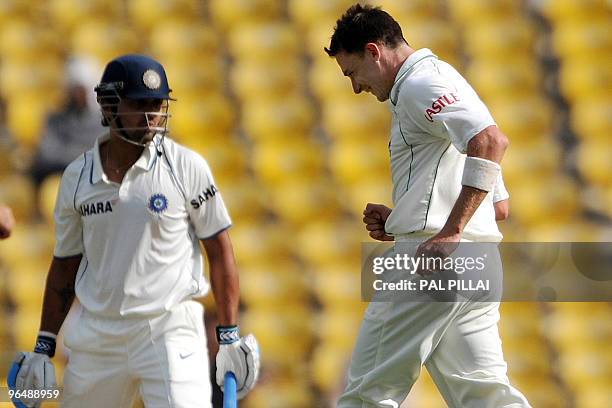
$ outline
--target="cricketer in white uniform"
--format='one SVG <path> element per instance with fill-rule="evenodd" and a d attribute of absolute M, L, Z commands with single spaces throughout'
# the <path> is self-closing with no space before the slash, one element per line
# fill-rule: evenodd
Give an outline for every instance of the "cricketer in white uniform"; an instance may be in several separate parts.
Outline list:
<path fill-rule="evenodd" d="M 497 127 L 487 108 L 464 78 L 450 65 L 440 60 L 428 49 L 412 50 L 404 39 L 399 24 L 388 14 L 377 7 L 354 5 L 338 20 L 327 53 L 335 58 L 343 73 L 350 78 L 355 93 L 370 92 L 381 102 L 388 100 L 392 116 L 390 147 L 394 209 L 378 204 L 368 204 L 364 212 L 364 222 L 372 238 L 414 244 L 415 256 L 445 256 L 461 241 L 499 242 L 502 238 L 495 221 L 494 201 L 501 201 L 508 197 L 502 182 L 499 164 L 508 141 Z M 449 407 L 529 407 L 528 401 L 508 380 L 497 326 L 499 304 L 495 302 L 401 302 L 372 302 L 366 311 L 349 368 L 346 388 L 338 403 L 339 408 L 398 407 L 405 398 L 425 365 Z"/>
<path fill-rule="evenodd" d="M 209 262 L 212 286 L 219 311 L 217 370 L 217 382 L 222 385 L 225 372 L 232 371 L 236 375 L 238 396 L 242 397 L 253 387 L 259 372 L 258 346 L 252 334 L 240 339 L 237 325 L 238 303 L 238 279 L 228 232 L 231 221 L 210 169 L 201 156 L 165 137 L 169 95 L 170 91 L 163 67 L 147 56 L 126 55 L 109 62 L 96 90 L 109 133 L 98 138 L 94 147 L 69 165 L 63 175 L 55 209 L 56 241 L 53 261 L 47 282 L 40 335 L 34 353 L 18 353 L 16 364 L 22 364 L 15 382 L 18 389 L 44 389 L 54 385 L 54 369 L 49 359 L 54 353 L 56 336 L 75 294 L 81 305 L 79 316 L 65 328 L 65 344 L 71 351 L 64 378 L 64 407 L 131 407 L 136 394 L 140 393 L 146 407 L 191 408 L 211 406 L 211 390 L 202 305 L 192 299 L 207 294 L 210 286 L 203 275 L 202 241 Z M 36 401 L 22 401 L 32 407 Z"/>

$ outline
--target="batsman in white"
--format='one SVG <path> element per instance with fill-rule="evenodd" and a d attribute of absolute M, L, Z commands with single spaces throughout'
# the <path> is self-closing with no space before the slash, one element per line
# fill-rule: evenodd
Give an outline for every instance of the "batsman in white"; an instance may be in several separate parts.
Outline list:
<path fill-rule="evenodd" d="M 239 280 L 228 230 L 231 220 L 207 163 L 200 155 L 166 138 L 170 90 L 164 68 L 159 62 L 143 55 L 125 55 L 111 61 L 106 67 L 100 83 L 95 89 L 105 125 L 110 131 L 98 138 L 93 148 L 72 162 L 64 172 L 55 208 L 56 244 L 46 284 L 40 330 L 34 352 L 19 352 L 15 362 L 20 367 L 16 380 L 16 389 L 49 389 L 56 385 L 52 360 L 55 350 L 56 336 L 76 296 L 82 306 L 76 319 L 65 327 L 65 344 L 71 350 L 64 378 L 63 408 L 130 407 L 138 391 L 147 408 L 198 408 L 211 406 L 211 392 L 202 305 L 192 299 L 206 294 L 210 288 L 203 275 L 202 243 L 208 260 L 212 289 L 218 308 L 217 336 L 220 346 L 217 356 L 217 382 L 222 386 L 224 374 L 228 371 L 235 373 L 239 399 L 255 385 L 259 371 L 259 350 L 254 336 L 240 337 L 238 327 Z M 25 400 L 26 406 L 37 406 L 38 402 Z"/>
<path fill-rule="evenodd" d="M 379 7 L 354 5 L 337 21 L 327 54 L 335 58 L 344 75 L 349 78 L 355 93 L 370 92 L 381 102 L 388 100 L 392 116 L 392 127 L 389 145 L 393 186 L 393 210 L 381 204 L 367 204 L 363 220 L 372 239 L 416 243 L 414 256 L 445 257 L 460 241 L 499 242 L 502 237 L 497 227 L 494 201 L 500 201 L 498 218 L 503 218 L 506 195 L 501 184 L 495 200 L 493 191 L 500 178 L 500 163 L 508 143 L 506 136 L 499 130 L 487 108 L 467 81 L 450 65 L 440 60 L 428 49 L 414 50 L 408 45 L 397 22 Z M 368 307 L 358 337 L 348 373 L 347 386 L 338 403 L 339 408 L 398 407 L 406 397 L 419 375 L 422 365 L 426 366 L 448 405 L 459 408 L 480 407 L 529 407 L 528 401 L 509 381 L 497 327 L 499 302 L 430 302 L 372 302 Z"/>

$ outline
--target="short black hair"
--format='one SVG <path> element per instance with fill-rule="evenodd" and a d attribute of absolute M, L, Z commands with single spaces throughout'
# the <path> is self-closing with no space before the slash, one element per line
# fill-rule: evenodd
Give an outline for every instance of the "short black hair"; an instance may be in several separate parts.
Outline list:
<path fill-rule="evenodd" d="M 365 5 L 355 4 L 348 9 L 336 23 L 329 48 L 324 48 L 325 52 L 332 57 L 343 51 L 349 53 L 356 53 L 363 54 L 364 50 L 366 44 L 371 42 L 376 43 L 380 43 L 391 48 L 395 48 L 401 43 L 407 43 L 403 36 L 401 28 L 397 21 L 390 15 L 379 7 L 374 7 L 370 5 Z"/>

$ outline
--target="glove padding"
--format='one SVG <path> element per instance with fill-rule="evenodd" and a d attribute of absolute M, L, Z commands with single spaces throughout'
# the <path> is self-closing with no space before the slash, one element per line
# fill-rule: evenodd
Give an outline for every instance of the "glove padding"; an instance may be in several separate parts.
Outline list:
<path fill-rule="evenodd" d="M 51 390 L 57 387 L 55 375 L 55 369 L 48 355 L 40 353 L 30 352 L 18 352 L 13 364 L 17 364 L 19 367 L 15 382 L 15 389 L 20 391 L 25 390 Z M 39 407 L 41 403 L 40 400 L 19 398 L 26 407 Z"/>
<path fill-rule="evenodd" d="M 219 350 L 216 357 L 216 367 L 217 365 L 216 378 L 217 383 L 223 391 L 224 376 L 228 372 L 233 372 L 236 378 L 237 398 L 242 399 L 254 386 L 257 381 L 259 375 L 260 363 L 259 347 L 254 335 L 250 334 L 231 344 L 223 344 L 219 346 Z"/>

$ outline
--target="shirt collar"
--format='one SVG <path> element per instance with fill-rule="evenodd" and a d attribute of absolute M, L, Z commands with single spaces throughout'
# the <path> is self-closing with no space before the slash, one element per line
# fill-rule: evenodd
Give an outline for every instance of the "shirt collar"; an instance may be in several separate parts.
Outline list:
<path fill-rule="evenodd" d="M 417 63 L 426 58 L 431 58 L 429 57 L 438 58 L 429 48 L 423 48 L 418 50 L 413 53 L 405 60 L 397 74 L 394 81 L 394 84 L 390 92 L 390 100 L 393 105 L 397 104 L 397 99 L 399 92 L 400 86 L 403 81 L 402 80 Z"/>
<path fill-rule="evenodd" d="M 102 180 L 108 181 L 103 169 L 100 154 L 100 145 L 109 140 L 110 138 L 110 133 L 105 133 L 96 139 L 93 151 L 93 163 L 90 178 L 91 183 L 94 184 Z M 154 138 L 152 142 L 148 143 L 143 150 L 142 154 L 134 164 L 133 167 L 137 167 L 147 171 L 151 169 L 153 163 L 157 157 L 155 145 L 160 142 L 160 136 L 158 133 Z"/>

